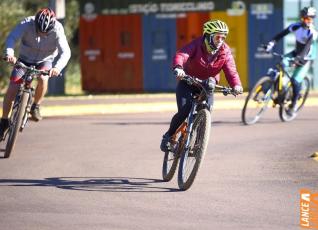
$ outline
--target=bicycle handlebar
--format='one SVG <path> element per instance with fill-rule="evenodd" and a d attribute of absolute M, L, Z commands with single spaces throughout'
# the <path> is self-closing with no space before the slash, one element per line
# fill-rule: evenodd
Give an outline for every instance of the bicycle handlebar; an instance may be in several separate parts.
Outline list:
<path fill-rule="evenodd" d="M 31 73 L 36 75 L 37 74 L 49 75 L 50 70 L 41 70 L 37 69 L 33 66 L 28 66 L 24 64 L 24 63 L 20 61 L 16 61 L 13 65 L 12 63 L 13 66 L 21 67 L 30 71 L 31 71 Z M 2 57 L 2 60 L 6 61 L 6 57 Z M 61 72 L 58 76 L 62 76 Z"/>
<path fill-rule="evenodd" d="M 266 49 L 267 45 L 265 44 L 261 44 L 260 48 L 263 49 L 263 52 L 269 53 L 273 55 L 273 56 L 280 57 L 278 58 L 282 59 L 286 58 L 289 62 L 293 62 L 295 61 L 295 57 L 288 57 L 283 54 L 277 52 L 270 50 L 272 51 L 266 51 Z M 310 60 L 310 59 L 305 57 L 304 60 L 306 61 Z"/>
<path fill-rule="evenodd" d="M 280 58 L 281 59 L 285 58 L 284 57 L 284 55 L 273 51 L 272 50 L 270 51 L 266 51 L 267 45 L 265 44 L 261 44 L 260 47 L 262 50 L 260 51 L 264 51 L 263 52 L 272 54 L 272 55 Z M 294 59 L 293 57 L 292 59 Z"/>
<path fill-rule="evenodd" d="M 49 75 L 49 70 L 39 70 L 37 69 L 33 66 L 27 66 L 23 63 L 19 61 L 17 61 L 14 65 L 14 66 L 21 67 L 30 71 L 34 74 L 38 74 Z"/>
<path fill-rule="evenodd" d="M 193 77 L 189 75 L 186 75 L 180 79 L 186 81 L 187 84 L 191 85 L 195 85 L 200 88 L 206 92 L 206 90 L 204 86 L 203 87 L 204 80 L 198 79 L 200 78 Z M 231 95 L 236 96 L 236 94 L 232 88 L 216 84 L 213 91 L 215 92 L 219 92 L 223 93 L 224 96 L 227 96 L 229 94 L 233 94 Z"/>

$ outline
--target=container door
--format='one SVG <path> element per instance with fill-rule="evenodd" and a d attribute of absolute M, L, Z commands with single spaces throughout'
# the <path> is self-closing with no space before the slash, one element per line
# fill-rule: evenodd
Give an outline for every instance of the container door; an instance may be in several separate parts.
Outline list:
<path fill-rule="evenodd" d="M 139 92 L 143 90 L 142 73 L 142 50 L 141 43 L 142 45 L 141 30 L 141 17 L 138 15 L 105 15 L 104 18 L 103 30 L 105 35 L 103 47 L 105 55 L 103 77 L 103 89 L 112 92 Z"/>
<path fill-rule="evenodd" d="M 199 37 L 202 36 L 202 30 L 203 24 L 209 20 L 209 13 L 197 12 L 193 12 L 189 13 L 185 13 L 183 17 L 181 17 L 177 18 L 177 49 L 179 49 L 190 42 L 194 39 Z"/>
<path fill-rule="evenodd" d="M 251 89 L 257 81 L 260 78 L 266 74 L 268 68 L 274 66 L 277 60 L 272 58 L 272 56 L 261 51 L 259 47 L 263 44 L 266 43 L 272 39 L 274 35 L 283 30 L 283 22 L 282 7 L 276 7 L 272 2 L 267 4 L 251 4 L 249 14 L 248 26 L 249 28 L 249 35 L 248 33 L 249 40 L 248 44 L 249 50 L 249 63 L 251 63 L 249 66 L 249 89 Z M 275 45 L 275 50 L 278 52 L 283 53 L 283 41 L 281 41 Z"/>
<path fill-rule="evenodd" d="M 232 53 L 235 60 L 237 69 L 243 86 L 245 88 L 247 88 L 248 82 L 248 74 L 247 76 L 248 67 L 247 58 L 248 54 L 247 49 L 248 51 L 247 27 L 247 13 L 245 10 L 237 14 L 230 15 L 227 11 L 216 11 L 211 13 L 211 18 L 216 19 L 222 20 L 228 25 L 229 29 L 229 34 L 226 39 L 226 43 L 230 46 Z M 224 85 L 228 85 L 225 77 L 223 71 L 221 74 L 221 79 L 220 84 Z"/>
<path fill-rule="evenodd" d="M 102 48 L 103 38 L 101 34 L 98 29 L 101 25 L 101 21 L 99 16 L 89 19 L 82 17 L 80 19 L 80 51 L 81 71 L 82 89 L 86 91 L 93 92 L 98 90 L 98 86 L 103 82 L 99 79 L 99 75 L 102 69 L 103 56 L 103 52 Z"/>
<path fill-rule="evenodd" d="M 176 49 L 176 19 L 158 17 L 158 15 L 144 15 L 143 18 L 143 56 L 144 64 L 143 68 L 144 72 L 144 90 L 149 92 L 170 91 L 175 91 L 176 81 L 172 73 L 172 59 L 175 53 Z"/>

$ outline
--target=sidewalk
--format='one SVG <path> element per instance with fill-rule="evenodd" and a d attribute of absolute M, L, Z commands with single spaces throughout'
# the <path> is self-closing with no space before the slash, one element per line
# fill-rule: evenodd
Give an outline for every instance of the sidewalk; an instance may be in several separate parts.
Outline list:
<path fill-rule="evenodd" d="M 174 93 L 159 93 L 157 94 L 136 94 L 114 95 L 99 95 L 77 96 L 51 97 L 46 97 L 41 107 L 41 112 L 43 116 L 57 116 L 80 115 L 107 114 L 141 113 L 156 112 L 175 112 L 177 109 L 175 97 Z M 221 94 L 215 94 L 214 110 L 227 109 L 231 109 L 242 110 L 247 93 L 236 97 L 230 95 L 224 96 Z M 318 92 L 313 92 L 307 100 L 306 106 L 318 106 Z"/>
<path fill-rule="evenodd" d="M 105 114 L 141 113 L 154 112 L 176 112 L 177 107 L 174 93 L 167 93 L 165 94 L 142 94 L 120 95 L 95 95 L 71 97 L 63 97 L 59 98 L 55 97 L 48 97 L 44 100 L 41 112 L 43 113 L 43 116 L 55 116 L 78 115 Z M 243 107 L 247 93 L 236 97 L 230 95 L 224 96 L 221 94 L 215 94 L 214 110 L 227 109 L 234 109 L 241 110 Z M 310 95 L 306 102 L 306 106 L 318 106 L 318 91 Z"/>

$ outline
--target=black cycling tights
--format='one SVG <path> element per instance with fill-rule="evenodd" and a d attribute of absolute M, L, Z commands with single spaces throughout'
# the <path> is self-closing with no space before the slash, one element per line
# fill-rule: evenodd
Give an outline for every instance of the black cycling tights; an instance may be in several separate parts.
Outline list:
<path fill-rule="evenodd" d="M 192 94 L 198 92 L 198 90 L 196 87 L 188 85 L 185 81 L 179 81 L 176 90 L 176 97 L 178 109 L 178 112 L 173 116 L 171 121 L 169 130 L 167 132 L 168 136 L 172 136 L 178 128 L 187 117 L 191 110 L 192 102 Z M 211 94 L 208 99 L 208 104 L 211 109 L 213 105 L 213 94 Z"/>

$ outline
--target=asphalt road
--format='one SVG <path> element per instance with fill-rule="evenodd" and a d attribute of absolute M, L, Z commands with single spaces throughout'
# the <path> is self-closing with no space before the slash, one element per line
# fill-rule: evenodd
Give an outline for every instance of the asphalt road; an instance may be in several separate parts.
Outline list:
<path fill-rule="evenodd" d="M 318 163 L 309 156 L 318 150 L 318 124 L 317 107 L 306 107 L 295 121 L 288 123 L 280 122 L 277 109 L 269 109 L 260 123 L 253 126 L 243 126 L 240 122 L 240 110 L 216 110 L 213 114 L 213 121 L 208 151 L 200 171 L 193 185 L 188 191 L 182 192 L 178 190 L 176 178 L 167 183 L 161 182 L 161 171 L 163 154 L 159 151 L 159 145 L 163 132 L 167 129 L 172 112 L 158 113 L 63 117 L 49 117 L 38 123 L 31 123 L 19 137 L 14 153 L 10 159 L 0 158 L 0 230 L 53 229 L 65 230 L 74 229 L 142 229 L 201 229 L 299 229 L 299 189 L 306 188 L 318 193 L 318 184 L 317 179 Z"/>

